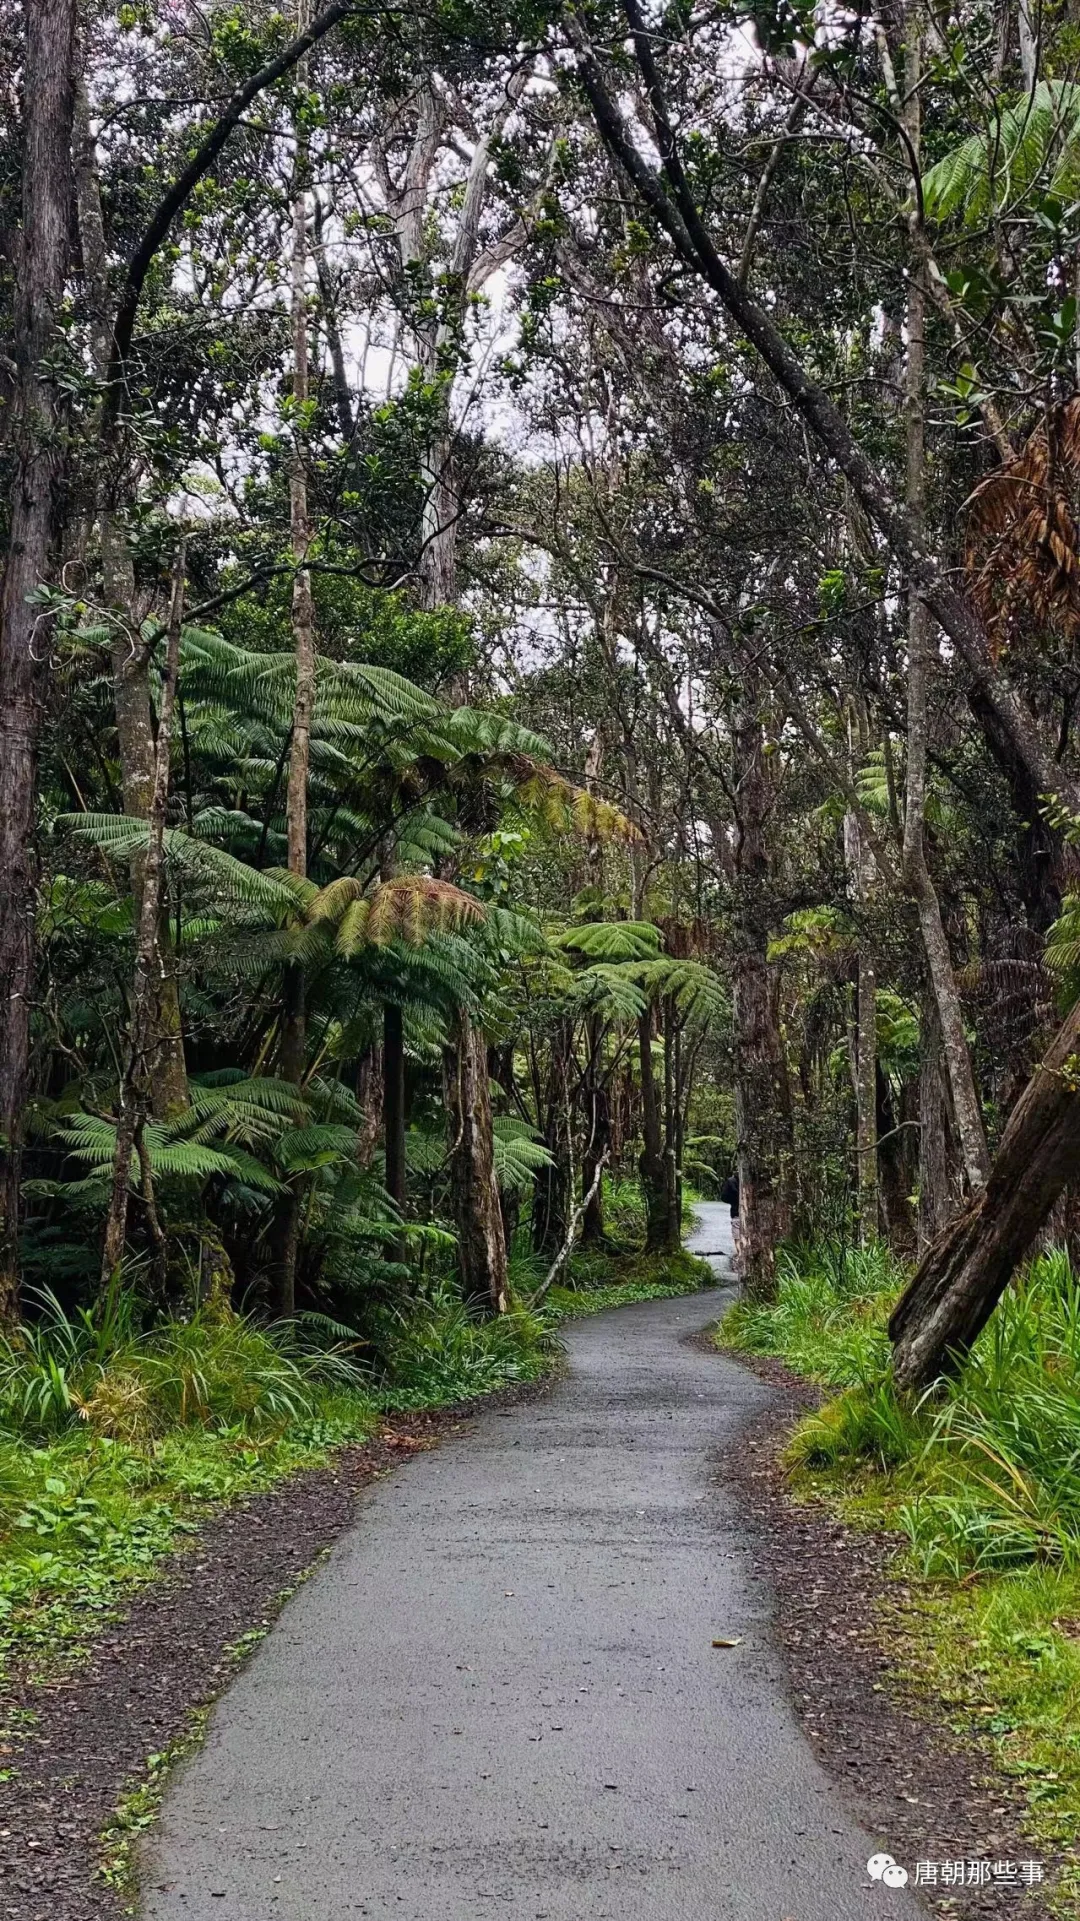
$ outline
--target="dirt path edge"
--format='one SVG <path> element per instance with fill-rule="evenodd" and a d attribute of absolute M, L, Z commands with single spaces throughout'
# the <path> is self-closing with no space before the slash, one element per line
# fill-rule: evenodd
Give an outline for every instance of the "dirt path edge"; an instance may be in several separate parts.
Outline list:
<path fill-rule="evenodd" d="M 811 1745 L 825 1770 L 843 1786 L 866 1827 L 887 1837 L 887 1850 L 911 1872 L 917 1861 L 1039 1860 L 1041 1849 L 1023 1836 L 1024 1796 L 1018 1784 L 999 1772 L 991 1746 L 950 1732 L 947 1707 L 926 1693 L 917 1698 L 899 1681 L 883 1639 L 882 1607 L 902 1609 L 910 1594 L 896 1568 L 897 1537 L 849 1528 L 818 1502 L 800 1501 L 791 1491 L 781 1458 L 795 1423 L 826 1398 L 820 1389 L 774 1360 L 723 1348 L 718 1350 L 764 1379 L 780 1397 L 718 1464 L 719 1477 L 735 1490 L 757 1542 L 759 1567 L 773 1595 L 776 1630 L 788 1667 L 793 1700 Z M 1053 1921 L 1052 1911 L 1039 1892 L 1001 1886 L 918 1889 L 930 1906 L 944 1915 L 980 1921 L 1012 1916 L 1014 1921 Z"/>
<path fill-rule="evenodd" d="M 237 1671 L 236 1644 L 271 1623 L 291 1592 L 350 1524 L 359 1494 L 376 1479 L 490 1408 L 548 1392 L 555 1375 L 457 1407 L 392 1419 L 369 1443 L 341 1450 L 327 1467 L 297 1472 L 275 1488 L 218 1512 L 190 1545 L 166 1558 L 160 1570 L 94 1643 L 87 1660 L 59 1679 L 39 1684 L 16 1676 L 0 1703 L 6 1718 L 15 1710 L 33 1717 L 8 1764 L 13 1777 L 0 1785 L 0 1921 L 114 1921 L 131 1911 L 132 1894 L 111 1888 L 101 1879 L 102 1838 L 124 1797 L 146 1777 L 147 1760 L 187 1737 L 197 1711 L 212 1702 Z"/>

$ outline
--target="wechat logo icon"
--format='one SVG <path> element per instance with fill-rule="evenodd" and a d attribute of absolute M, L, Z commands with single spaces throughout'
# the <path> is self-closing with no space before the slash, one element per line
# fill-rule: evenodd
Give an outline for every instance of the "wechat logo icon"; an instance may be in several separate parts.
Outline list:
<path fill-rule="evenodd" d="M 866 1870 L 871 1879 L 881 1881 L 883 1885 L 892 1888 L 899 1888 L 906 1885 L 909 1877 L 907 1871 L 895 1861 L 891 1854 L 880 1852 L 871 1856 L 866 1865 Z"/>

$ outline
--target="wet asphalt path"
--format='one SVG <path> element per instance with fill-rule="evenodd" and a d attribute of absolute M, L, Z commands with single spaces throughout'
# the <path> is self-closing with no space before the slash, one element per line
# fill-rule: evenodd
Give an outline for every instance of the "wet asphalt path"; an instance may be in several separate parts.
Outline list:
<path fill-rule="evenodd" d="M 625 1308 L 569 1327 L 570 1372 L 545 1400 L 491 1412 L 363 1495 L 357 1520 L 214 1711 L 207 1745 L 177 1776 L 143 1867 L 145 1921 L 481 1921 L 504 1915 L 522 1921 L 912 1921 L 924 1912 L 908 1893 L 867 1882 L 864 1863 L 881 1838 L 862 1833 L 801 1737 L 769 1630 L 767 1599 L 752 1579 L 752 1549 L 729 1498 L 715 1486 L 715 1457 L 767 1403 L 769 1391 L 750 1374 L 687 1340 L 717 1316 L 716 1293 Z M 710 1253 L 730 1247 L 727 1209 L 706 1207 L 694 1243 Z M 737 1648 L 713 1649 L 713 1637 L 740 1638 Z"/>

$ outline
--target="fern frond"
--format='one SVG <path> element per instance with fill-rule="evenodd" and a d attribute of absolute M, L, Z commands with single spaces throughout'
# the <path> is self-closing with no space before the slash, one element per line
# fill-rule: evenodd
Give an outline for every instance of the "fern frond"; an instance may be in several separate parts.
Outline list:
<path fill-rule="evenodd" d="M 610 962 L 648 961 L 659 953 L 661 930 L 650 922 L 602 921 L 571 927 L 553 936 L 553 946 L 579 952 L 590 958 Z"/>

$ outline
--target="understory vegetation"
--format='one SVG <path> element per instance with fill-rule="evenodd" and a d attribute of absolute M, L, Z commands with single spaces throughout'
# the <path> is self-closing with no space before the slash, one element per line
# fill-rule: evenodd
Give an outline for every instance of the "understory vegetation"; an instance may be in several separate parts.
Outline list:
<path fill-rule="evenodd" d="M 906 1601 L 886 1600 L 880 1621 L 896 1670 L 936 1713 L 942 1703 L 955 1725 L 991 1738 L 1001 1767 L 1026 1793 L 1031 1835 L 1064 1870 L 1055 1898 L 1072 1914 L 1080 1883 L 1080 1516 L 1080 1278 L 1062 1249 L 1042 1253 L 1026 1267 L 958 1372 L 915 1400 L 897 1390 L 888 1375 L 886 1322 L 905 1277 L 885 1247 L 816 1244 L 781 1254 L 778 1298 L 770 1305 L 739 1303 L 727 1315 L 717 1340 L 738 1352 L 779 1357 L 796 1371 L 840 1392 L 800 1422 L 786 1452 L 795 1491 L 823 1498 L 854 1525 L 887 1529 L 905 1540 L 899 1567 Z"/>

